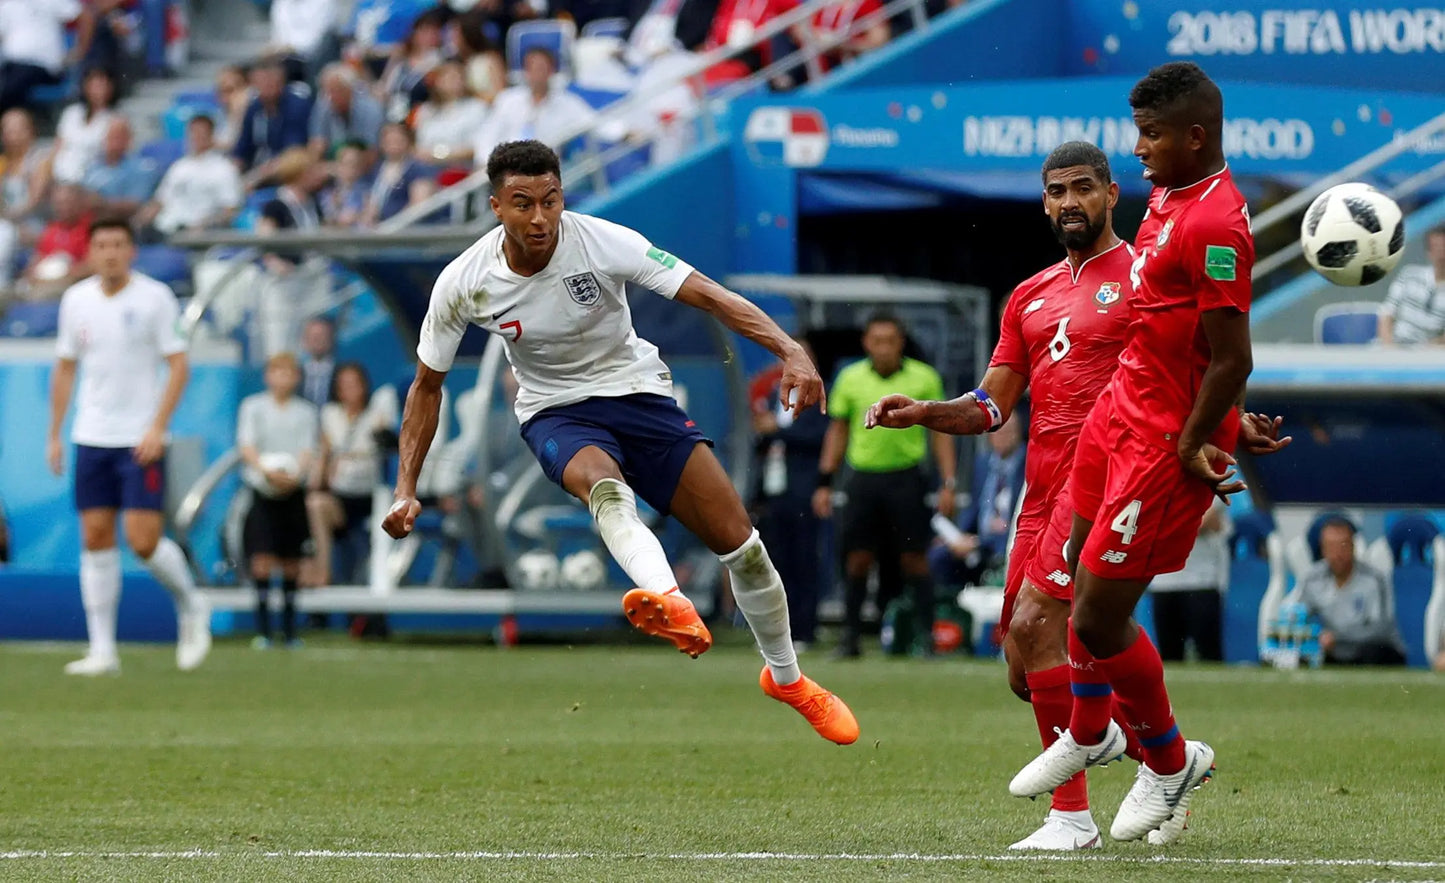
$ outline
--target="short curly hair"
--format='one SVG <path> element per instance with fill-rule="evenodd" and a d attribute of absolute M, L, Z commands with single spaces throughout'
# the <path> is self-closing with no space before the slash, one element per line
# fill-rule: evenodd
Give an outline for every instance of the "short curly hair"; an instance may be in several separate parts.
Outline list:
<path fill-rule="evenodd" d="M 1190 125 L 1199 124 L 1212 134 L 1221 133 L 1223 118 L 1223 99 L 1219 88 L 1197 64 L 1182 61 L 1167 63 L 1154 68 L 1134 86 L 1129 95 L 1130 106 L 1137 111 L 1147 111 L 1165 119 Z"/>
<path fill-rule="evenodd" d="M 550 173 L 560 178 L 560 161 L 555 151 L 544 143 L 536 140 L 523 140 L 503 143 L 497 146 L 488 157 L 486 169 L 493 191 L 499 190 L 507 175 L 540 176 Z"/>
<path fill-rule="evenodd" d="M 1060 145 L 1052 151 L 1045 161 L 1041 173 L 1046 183 L 1048 173 L 1054 170 L 1079 166 L 1085 166 L 1091 168 L 1099 178 L 1100 183 L 1107 185 L 1111 182 L 1111 173 L 1108 159 L 1105 153 L 1094 144 L 1083 141 L 1070 141 Z"/>

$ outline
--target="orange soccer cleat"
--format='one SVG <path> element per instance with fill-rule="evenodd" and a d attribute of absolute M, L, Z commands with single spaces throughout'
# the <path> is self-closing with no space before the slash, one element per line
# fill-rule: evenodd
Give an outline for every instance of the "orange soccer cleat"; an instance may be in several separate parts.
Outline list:
<path fill-rule="evenodd" d="M 691 601 L 673 591 L 659 594 L 636 587 L 624 595 L 622 604 L 625 616 L 634 627 L 645 633 L 671 641 L 679 650 L 695 659 L 712 646 L 712 636 Z"/>
<path fill-rule="evenodd" d="M 765 666 L 760 676 L 760 686 L 767 695 L 796 709 L 822 737 L 840 745 L 853 744 L 859 737 L 859 726 L 853 714 L 844 701 L 804 675 L 797 683 L 780 687 L 774 680 L 770 669 Z"/>

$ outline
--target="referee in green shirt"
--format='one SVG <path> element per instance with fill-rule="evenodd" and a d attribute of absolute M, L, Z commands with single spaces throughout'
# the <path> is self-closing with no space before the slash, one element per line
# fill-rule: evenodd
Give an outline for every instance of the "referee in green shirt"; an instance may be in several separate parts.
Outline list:
<path fill-rule="evenodd" d="M 906 330 L 896 316 L 880 312 L 869 317 L 862 340 L 867 358 L 840 371 L 827 401 L 831 422 L 820 459 L 818 485 L 812 504 L 820 519 L 832 516 L 832 485 L 838 468 L 845 460 L 852 473 L 845 486 L 847 502 L 839 527 L 846 582 L 845 632 L 837 654 L 846 658 L 860 655 L 861 610 L 866 596 L 868 576 L 880 552 L 899 553 L 902 575 L 916 607 L 915 652 L 930 654 L 935 601 L 926 554 L 931 542 L 931 513 L 924 499 L 930 489 L 923 467 L 931 435 L 933 453 L 942 484 L 936 510 L 948 518 L 953 518 L 956 458 L 953 436 L 917 427 L 887 434 L 863 431 L 867 407 L 886 394 L 899 393 L 930 400 L 942 399 L 943 387 L 939 373 L 927 363 L 903 357 Z"/>

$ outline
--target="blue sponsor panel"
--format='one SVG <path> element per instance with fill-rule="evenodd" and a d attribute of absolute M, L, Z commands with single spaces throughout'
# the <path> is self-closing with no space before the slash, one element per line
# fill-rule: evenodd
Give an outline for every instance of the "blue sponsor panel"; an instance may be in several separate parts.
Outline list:
<path fill-rule="evenodd" d="M 1368 84 L 1379 89 L 1445 92 L 1445 7 L 1421 4 L 1325 2 L 1306 0 L 1270 0 L 1263 2 L 1193 0 L 1165 3 L 1142 0 L 1073 0 L 1067 4 L 1066 55 L 1070 74 L 1137 74 L 1166 61 L 1187 60 L 1201 64 L 1215 77 L 1273 82 L 1330 85 Z"/>

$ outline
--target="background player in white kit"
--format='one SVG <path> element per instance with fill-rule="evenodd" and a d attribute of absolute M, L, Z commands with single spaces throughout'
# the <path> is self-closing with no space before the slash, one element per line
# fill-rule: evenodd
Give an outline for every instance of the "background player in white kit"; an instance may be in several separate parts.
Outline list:
<path fill-rule="evenodd" d="M 442 385 L 467 326 L 474 323 L 502 337 L 520 387 L 515 407 L 524 438 L 551 479 L 588 505 L 608 550 L 638 586 L 623 597 L 623 610 L 635 628 L 669 640 L 694 658 L 711 647 L 711 636 L 682 592 L 658 540 L 638 517 L 634 492 L 660 512 L 673 515 L 715 553 L 731 573 L 732 591 L 767 661 L 759 679 L 765 693 L 796 708 L 823 737 L 844 745 L 857 740 L 859 726 L 844 702 L 801 674 L 792 645 L 784 587 L 740 499 L 702 434 L 672 398 L 671 374 L 654 345 L 635 335 L 624 287 L 629 280 L 711 314 L 733 330 L 765 346 L 783 360 L 782 401 L 798 411 L 822 402 L 823 383 L 806 352 L 756 306 L 727 290 L 628 228 L 564 210 L 559 161 L 553 150 L 535 140 L 498 145 L 488 159 L 492 209 L 502 223 L 451 263 L 438 277 L 420 335 L 418 372 L 405 403 L 395 503 L 384 522 L 393 537 L 406 536 L 421 509 L 414 486 L 437 425 Z"/>
<path fill-rule="evenodd" d="M 173 595 L 178 613 L 177 666 L 186 671 L 201 665 L 211 646 L 209 606 L 197 592 L 181 548 L 164 535 L 164 463 L 168 424 L 185 388 L 189 372 L 175 294 L 161 282 L 130 270 L 136 251 L 130 226 L 123 220 L 99 220 L 91 226 L 89 259 L 97 274 L 73 285 L 63 295 L 60 307 L 56 365 L 53 372 L 47 458 L 52 472 L 62 474 L 63 451 L 60 434 L 79 368 L 80 388 L 71 438 L 75 446 L 75 495 L 82 535 L 80 582 L 90 644 L 87 656 L 65 666 L 68 674 L 95 675 L 119 673 L 115 620 L 121 591 L 121 563 L 116 537 L 116 512 L 123 510 L 125 540 L 154 578 Z M 169 366 L 168 380 L 161 386 L 161 364 Z"/>

